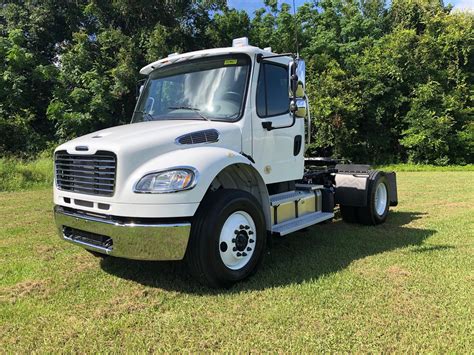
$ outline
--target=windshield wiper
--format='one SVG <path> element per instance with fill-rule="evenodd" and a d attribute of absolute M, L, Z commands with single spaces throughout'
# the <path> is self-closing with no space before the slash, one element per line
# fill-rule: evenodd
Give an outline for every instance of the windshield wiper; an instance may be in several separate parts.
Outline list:
<path fill-rule="evenodd" d="M 153 121 L 155 119 L 153 115 L 152 116 L 149 112 L 143 111 L 137 111 L 139 110 L 135 111 L 135 113 L 141 113 L 144 117 L 145 115 L 149 117 L 151 119 L 146 120 L 148 121 L 150 120 Z"/>
<path fill-rule="evenodd" d="M 174 110 L 181 109 L 194 111 L 202 118 L 208 121 L 212 121 L 210 119 L 203 114 L 199 108 L 184 106 L 172 106 L 167 108 L 170 109 Z"/>

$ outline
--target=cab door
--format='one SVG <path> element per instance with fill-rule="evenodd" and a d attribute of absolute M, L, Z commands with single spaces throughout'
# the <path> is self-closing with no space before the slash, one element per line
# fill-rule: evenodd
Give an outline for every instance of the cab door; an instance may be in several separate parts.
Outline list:
<path fill-rule="evenodd" d="M 252 124 L 253 128 L 253 156 L 257 168 L 267 184 L 271 183 L 301 179 L 303 175 L 304 165 L 304 120 L 295 118 L 290 111 L 289 77 L 288 70 L 288 59 L 278 57 L 278 61 L 263 61 L 259 66 L 254 97 L 255 101 Z"/>

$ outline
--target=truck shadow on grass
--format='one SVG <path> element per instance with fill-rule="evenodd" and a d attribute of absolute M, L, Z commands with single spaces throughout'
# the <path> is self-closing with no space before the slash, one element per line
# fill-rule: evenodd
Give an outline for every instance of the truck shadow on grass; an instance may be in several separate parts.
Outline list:
<path fill-rule="evenodd" d="M 423 246 L 424 241 L 437 231 L 424 229 L 407 225 L 424 216 L 416 212 L 392 212 L 385 223 L 376 227 L 347 224 L 338 219 L 331 223 L 314 226 L 303 232 L 298 232 L 283 238 L 275 238 L 272 248 L 268 252 L 262 265 L 256 275 L 228 290 L 213 290 L 200 285 L 187 274 L 184 262 L 158 262 L 136 261 L 114 258 L 108 258 L 101 261 L 101 266 L 104 271 L 121 278 L 134 281 L 146 286 L 187 293 L 206 294 L 237 293 L 244 290 L 258 290 L 309 281 L 345 269 L 354 261 L 370 256 L 408 247 L 410 252 L 430 252 L 433 248 Z M 436 250 L 448 248 L 450 246 L 436 246 Z"/>

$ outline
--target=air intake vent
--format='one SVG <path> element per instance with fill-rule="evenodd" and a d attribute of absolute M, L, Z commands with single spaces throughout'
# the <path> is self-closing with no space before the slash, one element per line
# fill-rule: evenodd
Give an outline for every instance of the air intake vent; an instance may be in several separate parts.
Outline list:
<path fill-rule="evenodd" d="M 219 132 L 214 129 L 210 129 L 206 130 L 194 132 L 176 138 L 176 142 L 179 144 L 188 145 L 192 144 L 211 143 L 219 141 Z"/>
<path fill-rule="evenodd" d="M 100 151 L 93 155 L 87 155 L 69 154 L 65 151 L 58 151 L 55 156 L 55 160 L 56 182 L 59 189 L 69 191 L 93 195 L 112 196 L 114 192 L 116 169 L 116 156 L 112 152 Z"/>

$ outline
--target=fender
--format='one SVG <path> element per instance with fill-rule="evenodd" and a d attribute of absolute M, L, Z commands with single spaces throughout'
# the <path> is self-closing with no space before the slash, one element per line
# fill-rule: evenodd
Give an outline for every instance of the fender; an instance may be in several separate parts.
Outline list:
<path fill-rule="evenodd" d="M 396 173 L 365 169 L 347 169 L 343 164 L 337 165 L 339 172 L 335 174 L 336 189 L 335 196 L 335 202 L 340 205 L 358 207 L 363 207 L 367 206 L 367 196 L 369 185 L 377 173 L 379 173 L 386 177 L 388 184 L 388 188 L 389 202 L 390 206 L 397 206 L 398 202 L 396 179 Z M 364 167 L 361 165 L 347 165 L 347 167 Z"/>
<path fill-rule="evenodd" d="M 252 162 L 246 157 L 241 154 L 227 148 L 208 146 L 201 146 L 185 149 L 172 151 L 158 156 L 148 161 L 135 170 L 128 178 L 125 183 L 125 187 L 117 190 L 121 192 L 121 196 L 117 196 L 121 201 L 146 203 L 153 204 L 195 204 L 200 203 L 214 178 L 224 169 L 229 166 L 237 164 L 246 164 L 254 170 Z M 135 185 L 144 175 L 154 172 L 168 170 L 175 167 L 186 167 L 194 167 L 197 171 L 197 183 L 193 189 L 171 193 L 156 193 L 144 194 L 132 192 Z"/>

